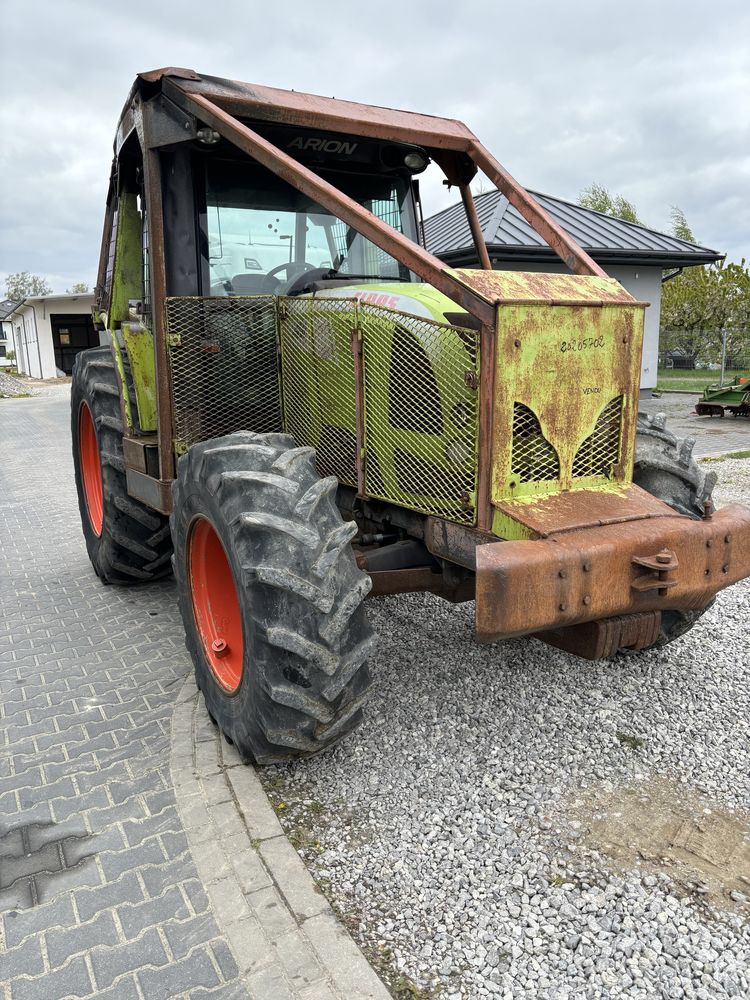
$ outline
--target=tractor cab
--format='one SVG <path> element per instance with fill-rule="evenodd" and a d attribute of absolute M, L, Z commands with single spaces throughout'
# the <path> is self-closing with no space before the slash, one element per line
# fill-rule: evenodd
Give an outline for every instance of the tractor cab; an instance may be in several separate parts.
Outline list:
<path fill-rule="evenodd" d="M 174 168 L 165 182 L 165 197 L 176 209 L 165 217 L 165 256 L 174 263 L 168 272 L 167 293 L 207 296 L 294 295 L 370 282 L 411 282 L 416 276 L 402 263 L 291 183 L 242 153 L 210 129 L 200 129 L 194 140 L 171 153 Z M 285 126 L 251 123 L 253 128 L 296 161 L 309 167 L 364 209 L 415 242 L 419 242 L 417 174 L 423 171 L 430 160 L 424 150 L 416 146 Z M 184 215 L 175 206 L 193 204 L 194 238 L 187 232 Z"/>

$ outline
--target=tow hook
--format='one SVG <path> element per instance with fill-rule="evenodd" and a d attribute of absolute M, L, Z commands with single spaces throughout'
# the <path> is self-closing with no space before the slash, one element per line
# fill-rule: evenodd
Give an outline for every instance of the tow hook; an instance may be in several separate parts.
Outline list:
<path fill-rule="evenodd" d="M 664 548 L 652 556 L 632 556 L 632 563 L 649 571 L 638 576 L 631 584 L 631 588 L 641 593 L 657 589 L 659 596 L 666 596 L 669 589 L 677 585 L 677 580 L 670 578 L 670 574 L 678 569 L 679 563 L 674 552 L 668 548 Z"/>

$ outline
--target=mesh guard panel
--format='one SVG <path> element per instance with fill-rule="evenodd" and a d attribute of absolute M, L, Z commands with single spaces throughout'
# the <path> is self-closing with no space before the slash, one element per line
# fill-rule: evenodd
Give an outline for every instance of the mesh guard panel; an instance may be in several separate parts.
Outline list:
<path fill-rule="evenodd" d="M 596 476 L 611 478 L 613 467 L 620 461 L 623 397 L 620 395 L 609 401 L 600 413 L 593 431 L 580 445 L 572 465 L 572 478 Z"/>
<path fill-rule="evenodd" d="M 354 363 L 350 337 L 356 324 L 356 301 L 297 297 L 282 299 L 279 304 L 279 320 L 285 424 L 285 431 L 292 435 L 300 446 L 313 446 L 317 453 L 316 465 L 321 476 L 335 475 L 341 482 L 356 487 L 356 408 Z"/>
<path fill-rule="evenodd" d="M 170 358 L 175 450 L 179 454 L 194 443 L 242 429 L 265 432 L 282 430 L 278 372 L 275 306 L 271 296 L 223 298 L 174 297 L 166 299 L 166 324 Z"/>
<path fill-rule="evenodd" d="M 366 490 L 369 495 L 391 500 L 412 509 L 465 523 L 474 523 L 478 444 L 478 391 L 469 386 L 476 383 L 478 360 L 478 333 L 414 316 L 407 316 L 386 308 L 362 303 L 359 312 L 363 347 L 365 395 Z"/>
<path fill-rule="evenodd" d="M 362 349 L 363 456 L 366 494 L 421 512 L 471 524 L 475 521 L 478 414 L 478 333 L 348 298 L 251 296 L 223 298 L 169 298 L 165 307 L 172 381 L 175 450 L 180 453 L 194 443 L 241 429 L 259 432 L 285 430 L 301 445 L 316 448 L 318 473 L 357 487 L 357 388 L 352 336 Z"/>
<path fill-rule="evenodd" d="M 520 483 L 539 481 L 557 480 L 560 476 L 560 464 L 556 449 L 543 435 L 538 418 L 530 408 L 518 402 L 514 403 L 511 471 Z"/>

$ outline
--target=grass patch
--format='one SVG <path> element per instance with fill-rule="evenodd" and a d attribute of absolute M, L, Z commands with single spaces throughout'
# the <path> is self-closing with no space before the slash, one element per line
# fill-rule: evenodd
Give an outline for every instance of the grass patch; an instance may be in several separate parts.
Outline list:
<path fill-rule="evenodd" d="M 616 737 L 620 744 L 633 750 L 641 749 L 644 745 L 644 740 L 632 735 L 623 733 L 618 731 Z"/>
<path fill-rule="evenodd" d="M 707 385 L 718 383 L 720 379 L 720 371 L 707 369 L 674 369 L 658 368 L 656 389 L 661 391 L 690 390 L 700 394 Z M 724 380 L 725 384 L 731 382 L 736 375 L 748 374 L 743 371 L 725 370 Z"/>
<path fill-rule="evenodd" d="M 708 456 L 700 459 L 700 462 L 705 463 L 714 463 L 734 459 L 746 459 L 750 458 L 750 449 L 745 449 L 727 453 L 722 455 L 714 456 Z"/>

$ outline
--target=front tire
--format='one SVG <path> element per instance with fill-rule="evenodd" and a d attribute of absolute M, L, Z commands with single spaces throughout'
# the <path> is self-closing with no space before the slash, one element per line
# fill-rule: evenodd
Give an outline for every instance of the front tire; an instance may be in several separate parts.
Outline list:
<path fill-rule="evenodd" d="M 712 492 L 717 478 L 715 473 L 706 473 L 691 455 L 695 441 L 691 438 L 680 440 L 665 427 L 666 421 L 663 413 L 654 416 L 638 413 L 635 460 L 633 478 L 634 483 L 664 502 L 679 513 L 697 520 L 703 518 L 706 512 L 713 510 Z M 713 603 L 713 600 L 705 608 L 693 610 L 667 610 L 662 612 L 661 634 L 652 648 L 666 645 L 688 632 Z"/>
<path fill-rule="evenodd" d="M 75 358 L 71 390 L 71 427 L 75 478 L 83 532 L 89 557 L 97 574 L 104 582 L 128 585 L 156 580 L 170 573 L 171 539 L 168 519 L 128 495 L 122 446 L 123 428 L 120 404 L 120 391 L 111 348 L 103 347 L 80 352 Z"/>
<path fill-rule="evenodd" d="M 360 722 L 369 682 L 367 660 L 375 644 L 362 603 L 371 586 L 369 577 L 357 568 L 350 543 L 357 526 L 343 522 L 335 502 L 336 478 L 318 478 L 312 448 L 297 448 L 289 435 L 240 432 L 195 445 L 180 461 L 173 491 L 172 532 L 175 544 L 174 568 L 187 643 L 209 714 L 245 759 L 266 763 L 317 753 L 342 738 Z"/>

